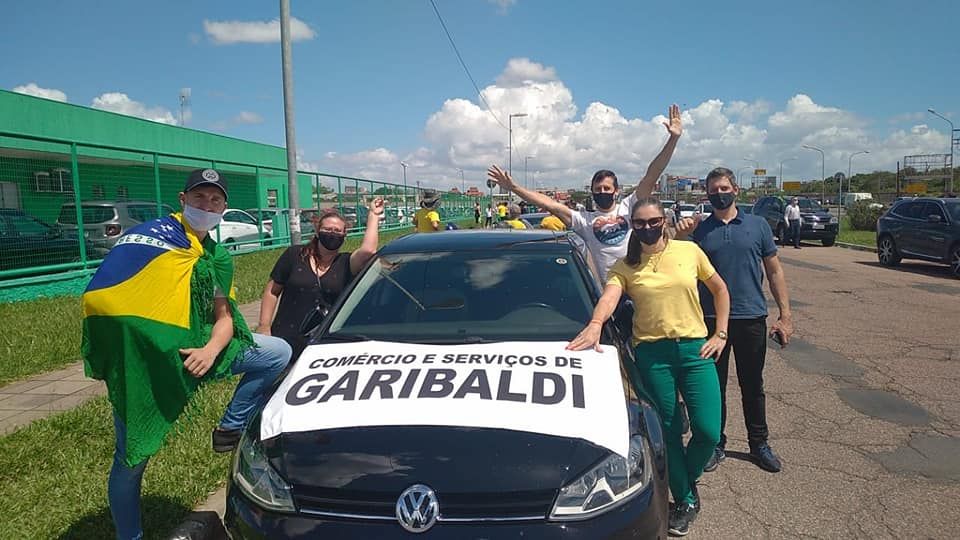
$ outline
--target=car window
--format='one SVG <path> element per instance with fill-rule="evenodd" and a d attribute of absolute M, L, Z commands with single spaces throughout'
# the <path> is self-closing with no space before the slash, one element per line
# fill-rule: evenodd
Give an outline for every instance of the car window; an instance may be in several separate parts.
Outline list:
<path fill-rule="evenodd" d="M 127 214 L 131 219 L 139 222 L 143 222 L 159 218 L 156 204 L 139 204 L 135 205 L 127 205 Z M 161 208 L 164 216 L 174 212 L 172 208 L 167 205 L 162 205 Z"/>
<path fill-rule="evenodd" d="M 923 209 L 920 218 L 926 221 L 930 215 L 935 215 L 939 216 L 941 221 L 944 222 L 946 221 L 946 217 L 938 204 L 933 202 L 927 202 L 923 207 Z"/>
<path fill-rule="evenodd" d="M 81 205 L 82 217 L 84 225 L 91 224 L 96 224 L 108 222 L 117 218 L 114 206 L 107 206 L 99 205 L 93 206 Z M 77 215 L 75 205 L 63 205 L 57 221 L 64 224 L 77 224 Z"/>
<path fill-rule="evenodd" d="M 16 234 L 23 236 L 43 236 L 49 234 L 52 227 L 30 216 L 19 214 L 8 214 L 8 227 Z"/>
<path fill-rule="evenodd" d="M 257 225 L 257 222 L 250 216 L 243 212 L 234 210 L 235 211 L 229 211 L 224 214 L 223 220 L 228 221 L 235 222 L 244 223 L 252 225 Z"/>
<path fill-rule="evenodd" d="M 960 221 L 960 202 L 949 202 L 945 204 L 946 208 L 954 222 Z"/>
<path fill-rule="evenodd" d="M 331 323 L 330 332 L 334 334 L 360 334 L 372 339 L 408 341 L 529 340 L 568 340 L 575 336 L 589 319 L 592 311 L 589 295 L 572 254 L 493 252 L 470 251 L 387 255 L 377 258 L 363 275 Z"/>
<path fill-rule="evenodd" d="M 925 202 L 907 202 L 900 205 L 897 209 L 897 214 L 905 218 L 914 219 L 921 219 L 923 209 Z"/>

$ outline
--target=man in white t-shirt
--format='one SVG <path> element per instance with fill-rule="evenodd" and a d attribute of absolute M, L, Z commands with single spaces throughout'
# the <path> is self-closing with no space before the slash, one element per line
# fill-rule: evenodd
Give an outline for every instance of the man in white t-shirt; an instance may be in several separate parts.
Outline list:
<path fill-rule="evenodd" d="M 616 261 L 625 256 L 631 227 L 629 222 L 631 206 L 639 198 L 649 197 L 658 179 L 665 169 L 671 158 L 682 131 L 679 107 L 674 104 L 669 109 L 669 122 L 663 122 L 669 136 L 663 148 L 650 164 L 646 173 L 633 192 L 617 204 L 617 199 L 621 192 L 617 177 L 611 170 L 596 171 L 591 181 L 591 190 L 596 211 L 575 211 L 543 194 L 517 185 L 507 173 L 494 164 L 488 171 L 488 175 L 493 182 L 514 193 L 527 202 L 545 209 L 562 220 L 567 227 L 572 229 L 582 238 L 600 280 L 605 283 L 606 274 Z"/>

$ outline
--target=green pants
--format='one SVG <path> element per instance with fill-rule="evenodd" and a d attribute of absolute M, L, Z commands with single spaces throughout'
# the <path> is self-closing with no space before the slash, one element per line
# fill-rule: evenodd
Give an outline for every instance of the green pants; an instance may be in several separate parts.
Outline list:
<path fill-rule="evenodd" d="M 669 484 L 675 502 L 692 504 L 696 501 L 690 486 L 702 475 L 703 469 L 719 442 L 721 408 L 720 391 L 716 368 L 712 359 L 702 359 L 698 353 L 705 339 L 665 339 L 652 342 L 641 342 L 635 348 L 636 364 L 645 385 L 662 419 L 667 452 Z M 679 404 L 679 393 L 683 396 L 687 408 L 692 436 L 685 449 L 683 443 L 682 434 L 683 427 L 682 414 Z"/>

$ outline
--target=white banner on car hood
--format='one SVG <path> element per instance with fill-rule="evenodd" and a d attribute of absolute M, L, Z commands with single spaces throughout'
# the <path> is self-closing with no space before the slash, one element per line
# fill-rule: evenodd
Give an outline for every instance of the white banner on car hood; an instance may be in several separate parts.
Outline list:
<path fill-rule="evenodd" d="M 309 346 L 265 407 L 261 422 L 261 439 L 268 439 L 286 433 L 350 427 L 420 425 L 496 428 L 584 439 L 626 457 L 629 447 L 629 428 L 617 350 L 609 345 L 602 351 L 565 351 L 566 342 L 509 342 L 469 345 L 423 345 L 370 341 Z"/>

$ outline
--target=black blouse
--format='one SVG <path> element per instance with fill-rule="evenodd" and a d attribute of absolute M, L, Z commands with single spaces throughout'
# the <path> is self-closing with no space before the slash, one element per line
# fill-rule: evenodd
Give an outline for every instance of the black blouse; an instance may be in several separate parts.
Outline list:
<path fill-rule="evenodd" d="M 331 308 L 353 277 L 350 268 L 350 253 L 338 253 L 327 271 L 319 279 L 307 260 L 303 260 L 301 254 L 302 246 L 291 246 L 278 259 L 271 273 L 271 279 L 283 287 L 278 308 L 271 329 L 271 334 L 287 341 L 293 349 L 293 359 L 297 358 L 307 344 L 306 338 L 297 331 L 305 317 L 317 306 Z"/>

